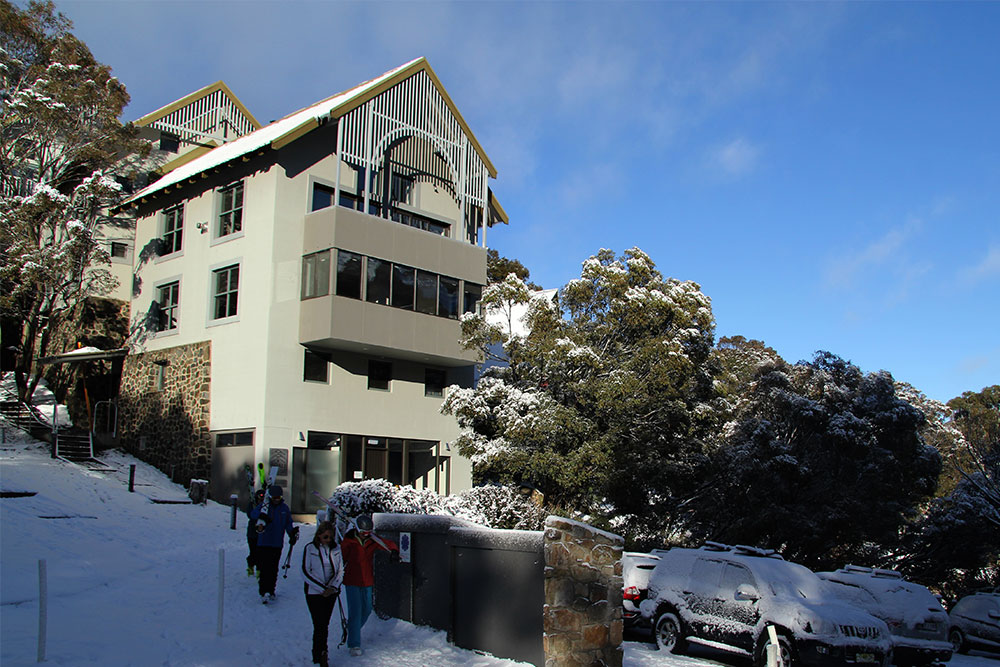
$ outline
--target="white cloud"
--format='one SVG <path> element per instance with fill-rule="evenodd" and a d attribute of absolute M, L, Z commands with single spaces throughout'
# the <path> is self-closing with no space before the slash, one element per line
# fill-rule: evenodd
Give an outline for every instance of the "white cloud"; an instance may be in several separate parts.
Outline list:
<path fill-rule="evenodd" d="M 708 156 L 708 162 L 710 167 L 717 169 L 730 176 L 740 176 L 750 173 L 756 166 L 760 153 L 760 149 L 748 140 L 741 137 L 721 146 L 714 148 Z"/>
<path fill-rule="evenodd" d="M 973 284 L 988 280 L 995 276 L 1000 276 L 1000 245 L 991 245 L 984 258 L 977 264 L 961 271 L 960 276 L 963 281 L 968 284 Z"/>
<path fill-rule="evenodd" d="M 890 230 L 858 251 L 847 253 L 830 261 L 826 271 L 825 282 L 830 287 L 844 289 L 852 288 L 863 274 L 873 271 L 895 261 L 906 242 L 922 229 L 922 221 L 916 218 L 912 218 L 903 225 Z M 903 263 L 904 278 L 911 277 L 910 268 Z M 927 268 L 922 268 L 921 273 L 926 272 Z"/>

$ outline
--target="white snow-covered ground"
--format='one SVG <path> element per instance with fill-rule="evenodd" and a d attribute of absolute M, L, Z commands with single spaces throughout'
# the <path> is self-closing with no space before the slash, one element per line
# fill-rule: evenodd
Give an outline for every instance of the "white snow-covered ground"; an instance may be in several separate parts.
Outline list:
<path fill-rule="evenodd" d="M 114 451 L 101 457 L 115 472 L 93 472 L 49 457 L 47 446 L 6 427 L 0 453 L 0 511 L 0 664 L 7 667 L 37 663 L 39 620 L 39 559 L 46 561 L 48 597 L 46 660 L 53 665 L 124 665 L 310 665 L 311 624 L 303 597 L 297 545 L 287 579 L 279 578 L 277 603 L 268 607 L 259 604 L 255 580 L 245 576 L 245 517 L 240 514 L 236 530 L 230 530 L 230 508 L 210 501 L 207 505 L 155 504 L 150 500 L 184 500 L 185 491 L 151 466 Z M 445 633 L 395 620 L 381 620 L 373 615 L 363 631 L 364 657 L 348 658 L 345 648 L 335 649 L 341 633 L 336 612 L 331 627 L 331 659 L 333 664 L 415 667 L 466 665 L 486 667 L 523 664 L 456 648 L 447 643 Z M 636 666 L 707 667 L 727 664 L 702 657 L 667 656 L 642 642 L 625 642 L 625 665 Z M 217 635 L 220 548 L 225 556 L 222 636 Z M 955 656 L 954 667 L 996 667 L 996 662 L 984 657 Z M 128 493 L 128 470 L 131 463 L 137 464 L 135 493 Z M 302 526 L 302 543 L 312 538 L 313 526 Z M 9 497 L 12 492 L 34 492 L 31 496 Z"/>

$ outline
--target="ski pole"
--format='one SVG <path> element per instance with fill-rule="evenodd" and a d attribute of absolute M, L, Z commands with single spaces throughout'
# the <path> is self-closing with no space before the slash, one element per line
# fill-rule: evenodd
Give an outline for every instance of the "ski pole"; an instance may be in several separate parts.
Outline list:
<path fill-rule="evenodd" d="M 337 601 L 341 618 L 342 632 L 342 636 L 340 644 L 338 644 L 338 648 L 347 642 L 348 632 L 348 623 L 344 615 L 343 604 L 338 592 Z"/>
<path fill-rule="evenodd" d="M 290 544 L 289 549 L 284 562 L 283 567 L 284 572 L 283 573 L 283 578 L 287 579 L 287 572 L 290 567 L 290 561 L 292 550 L 294 545 Z"/>

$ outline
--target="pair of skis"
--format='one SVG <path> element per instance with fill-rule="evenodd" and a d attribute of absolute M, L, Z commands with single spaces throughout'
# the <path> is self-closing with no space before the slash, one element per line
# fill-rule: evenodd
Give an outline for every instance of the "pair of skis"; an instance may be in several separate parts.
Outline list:
<path fill-rule="evenodd" d="M 339 508 L 317 491 L 313 490 L 312 494 L 318 498 L 332 511 L 339 517 L 344 520 L 347 524 L 355 529 L 355 531 L 360 532 L 357 526 L 356 519 L 348 516 Z M 390 547 L 379 537 L 372 530 L 369 535 L 374 541 L 387 551 L 391 551 Z"/>
<path fill-rule="evenodd" d="M 263 463 L 258 463 L 258 474 L 260 478 L 263 489 L 265 489 L 265 495 L 261 510 L 255 526 L 257 531 L 261 532 L 270 520 L 270 490 L 276 478 L 278 471 L 278 466 L 272 466 L 265 477 Z"/>

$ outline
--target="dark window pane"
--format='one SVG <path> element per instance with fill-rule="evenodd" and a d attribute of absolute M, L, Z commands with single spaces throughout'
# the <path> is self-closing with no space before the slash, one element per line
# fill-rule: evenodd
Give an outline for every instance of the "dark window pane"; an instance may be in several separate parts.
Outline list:
<path fill-rule="evenodd" d="M 439 278 L 439 292 L 438 315 L 445 317 L 454 318 L 458 318 L 458 294 L 459 280 L 442 276 Z"/>
<path fill-rule="evenodd" d="M 367 260 L 366 277 L 367 275 L 366 290 L 366 301 L 385 305 L 389 304 L 391 278 L 392 278 L 392 263 L 369 257 Z"/>
<path fill-rule="evenodd" d="M 476 312 L 477 306 L 482 294 L 482 286 L 472 283 L 466 282 L 464 290 L 463 309 L 463 313 L 472 313 Z"/>
<path fill-rule="evenodd" d="M 159 296 L 157 305 L 158 319 L 158 331 L 167 331 L 177 329 L 177 319 L 179 299 L 179 282 L 173 282 L 159 287 Z"/>
<path fill-rule="evenodd" d="M 303 379 L 307 381 L 327 383 L 328 379 L 328 361 L 326 357 L 307 349 L 304 352 L 304 372 Z"/>
<path fill-rule="evenodd" d="M 329 207 L 333 204 L 334 189 L 330 187 L 316 183 L 314 183 L 312 197 L 311 211 L 314 211 Z"/>
<path fill-rule="evenodd" d="M 165 255 L 180 251 L 182 247 L 183 219 L 183 208 L 179 206 L 164 211 L 164 232 L 161 247 L 161 254 Z"/>
<path fill-rule="evenodd" d="M 316 449 L 329 450 L 340 446 L 340 434 L 314 431 L 309 431 L 307 435 L 307 448 L 312 449 Z"/>
<path fill-rule="evenodd" d="M 443 397 L 446 380 L 446 375 L 445 371 L 438 369 L 425 369 L 425 396 L 434 397 Z"/>
<path fill-rule="evenodd" d="M 127 255 L 128 246 L 126 243 L 118 242 L 111 242 L 111 257 L 125 258 Z"/>
<path fill-rule="evenodd" d="M 438 275 L 429 272 L 417 270 L 417 289 L 416 310 L 428 314 L 436 314 L 437 307 Z"/>
<path fill-rule="evenodd" d="M 219 319 L 236 315 L 239 277 L 239 266 L 235 265 L 215 271 L 215 292 L 214 319 Z"/>
<path fill-rule="evenodd" d="M 400 439 L 388 439 L 388 462 L 386 475 L 386 479 L 393 484 L 400 485 L 404 484 L 403 475 L 403 457 L 404 441 Z"/>
<path fill-rule="evenodd" d="M 249 446 L 253 444 L 253 431 L 242 432 L 221 433 L 215 434 L 215 441 L 216 447 Z"/>
<path fill-rule="evenodd" d="M 372 360 L 369 360 L 368 369 L 368 389 L 389 390 L 392 371 L 390 363 Z"/>
<path fill-rule="evenodd" d="M 415 270 L 409 267 L 398 265 L 393 265 L 392 288 L 392 306 L 412 310 L 414 305 Z"/>
<path fill-rule="evenodd" d="M 221 201 L 218 231 L 217 236 L 221 237 L 242 231 L 243 184 L 240 182 L 221 191 Z"/>
<path fill-rule="evenodd" d="M 339 197 L 339 205 L 354 210 L 358 210 L 358 197 L 346 192 L 341 191 Z"/>
<path fill-rule="evenodd" d="M 361 289 L 362 255 L 338 249 L 336 295 L 359 299 L 361 298 Z"/>
<path fill-rule="evenodd" d="M 434 448 L 435 443 L 426 441 L 419 441 L 409 440 L 407 444 L 407 476 L 406 483 L 421 488 L 430 488 L 434 486 L 432 474 L 436 467 Z"/>

